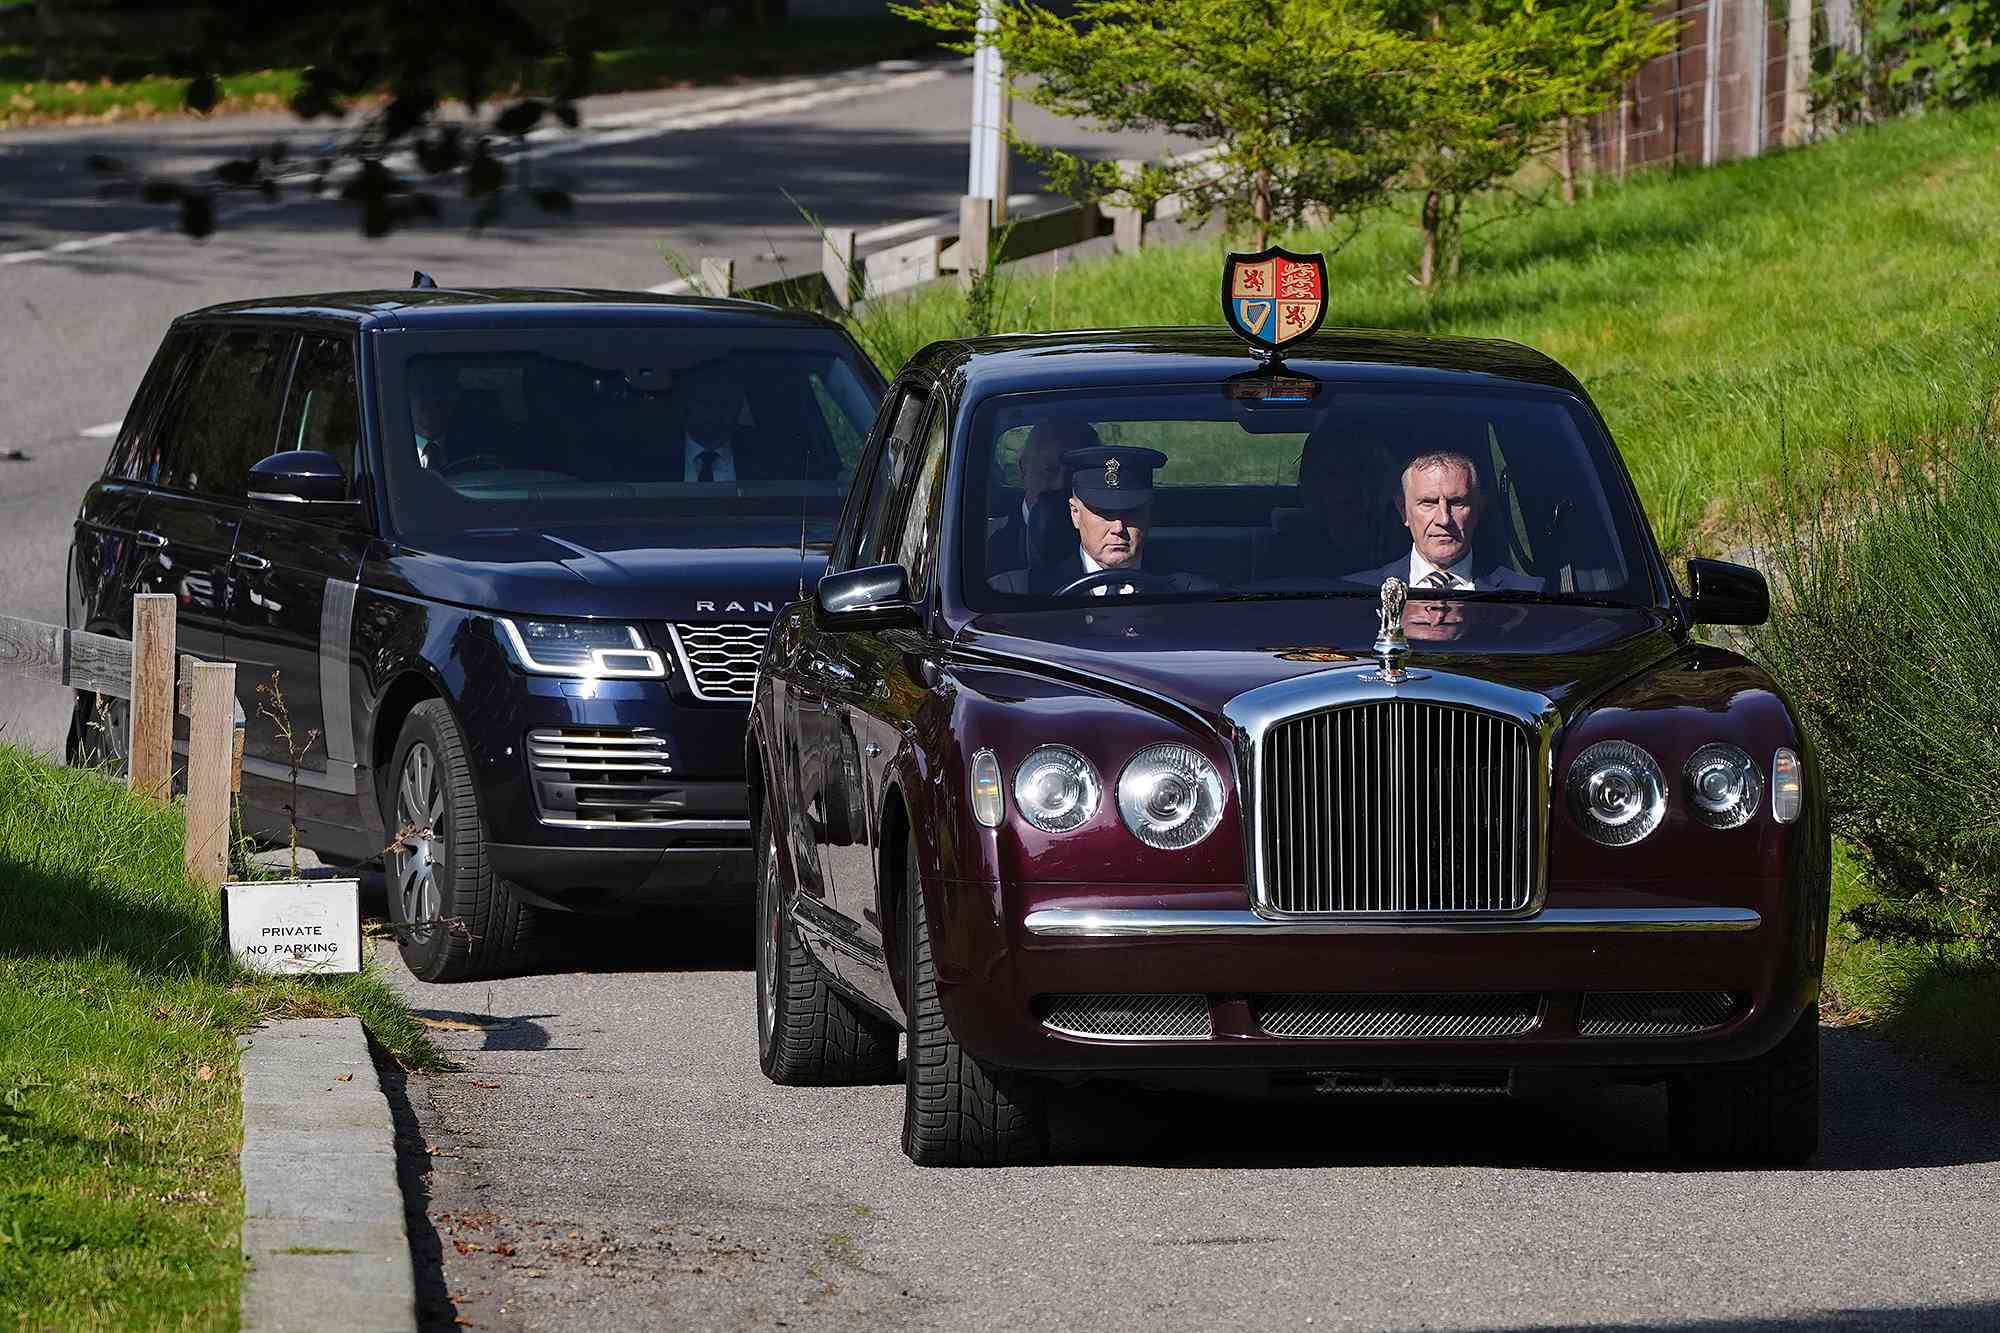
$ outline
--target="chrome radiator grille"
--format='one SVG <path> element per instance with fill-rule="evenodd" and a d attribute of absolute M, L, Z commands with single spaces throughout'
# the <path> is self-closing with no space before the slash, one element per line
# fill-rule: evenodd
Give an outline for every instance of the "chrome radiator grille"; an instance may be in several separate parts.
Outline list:
<path fill-rule="evenodd" d="M 769 633 L 768 625 L 675 623 L 670 626 L 679 662 L 693 693 L 701 700 L 721 702 L 749 702 L 753 697 L 759 665 Z"/>
<path fill-rule="evenodd" d="M 1396 699 L 1328 710 L 1277 723 L 1265 734 L 1260 762 L 1261 896 L 1265 910 L 1294 914 L 1507 913 L 1530 909 L 1537 895 L 1544 806 L 1537 737 L 1508 717 L 1420 700 Z"/>
<path fill-rule="evenodd" d="M 1270 1036 L 1321 1039 L 1476 1039 L 1519 1036 L 1537 1026 L 1541 997 L 1531 993 L 1474 993 L 1470 994 L 1273 994 L 1252 996 L 1252 1006 L 1260 1029 Z"/>
<path fill-rule="evenodd" d="M 537 805 L 544 821 L 557 824 L 646 823 L 671 818 L 682 812 L 678 788 L 670 785 L 672 768 L 665 740 L 647 728 L 570 727 L 532 730 L 528 735 L 528 762 Z"/>

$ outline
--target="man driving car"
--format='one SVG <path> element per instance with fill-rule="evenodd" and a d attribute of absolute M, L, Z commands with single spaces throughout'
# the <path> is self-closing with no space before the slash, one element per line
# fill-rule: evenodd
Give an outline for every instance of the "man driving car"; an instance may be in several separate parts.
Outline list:
<path fill-rule="evenodd" d="M 996 576 L 992 584 L 998 591 L 1050 595 L 1126 595 L 1136 592 L 1193 591 L 1217 586 L 1202 576 L 1145 569 L 1146 541 L 1152 526 L 1153 471 L 1169 462 L 1165 453 L 1137 446 L 1103 445 L 1066 451 L 1059 458 L 1071 471 L 1070 517 L 1077 544 L 1065 557 L 1045 566 L 1033 565 Z"/>
<path fill-rule="evenodd" d="M 1411 535 L 1411 552 L 1377 569 L 1350 574 L 1347 580 L 1378 585 L 1389 577 L 1404 579 L 1412 591 L 1542 591 L 1545 582 L 1498 563 L 1482 574 L 1474 566 L 1474 538 L 1487 506 L 1476 467 L 1469 455 L 1454 451 L 1433 451 L 1417 455 L 1402 470 L 1393 499 L 1398 518 Z"/>

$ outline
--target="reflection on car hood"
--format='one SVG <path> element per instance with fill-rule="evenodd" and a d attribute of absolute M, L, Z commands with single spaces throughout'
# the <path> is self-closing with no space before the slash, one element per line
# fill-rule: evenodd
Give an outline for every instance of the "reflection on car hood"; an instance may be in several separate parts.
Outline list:
<path fill-rule="evenodd" d="M 808 532 L 803 552 L 798 520 L 744 519 L 697 523 L 677 519 L 658 522 L 629 521 L 420 534 L 390 553 L 382 572 L 384 582 L 426 598 L 503 613 L 573 617 L 617 617 L 635 620 L 732 619 L 761 623 L 815 582 L 824 566 L 828 534 L 823 523 Z"/>
<path fill-rule="evenodd" d="M 1275 681 L 1373 660 L 1377 602 L 1372 596 L 1244 602 L 1174 603 L 989 613 L 974 618 L 957 642 L 972 661 L 989 656 L 1031 663 L 1166 697 L 1195 710 L 1220 729 L 1223 707 L 1239 693 Z M 1680 645 L 1668 613 L 1649 609 L 1492 602 L 1452 602 L 1442 629 L 1424 626 L 1430 608 L 1413 600 L 1407 618 L 1414 667 L 1471 676 L 1541 693 L 1569 716 L 1603 689 L 1666 657 Z M 1425 632 L 1453 636 L 1426 642 Z"/>

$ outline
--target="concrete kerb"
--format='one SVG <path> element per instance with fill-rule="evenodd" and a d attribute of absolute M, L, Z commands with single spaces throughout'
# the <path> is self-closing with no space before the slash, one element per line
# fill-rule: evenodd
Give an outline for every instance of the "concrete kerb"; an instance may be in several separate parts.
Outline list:
<path fill-rule="evenodd" d="M 241 1319 L 245 1333 L 334 1328 L 372 1333 L 408 1333 L 416 1328 L 415 1280 L 397 1168 L 393 1121 L 358 1019 L 290 1020 L 266 1025 L 240 1040 L 244 1139 L 240 1164 L 245 1206 Z"/>

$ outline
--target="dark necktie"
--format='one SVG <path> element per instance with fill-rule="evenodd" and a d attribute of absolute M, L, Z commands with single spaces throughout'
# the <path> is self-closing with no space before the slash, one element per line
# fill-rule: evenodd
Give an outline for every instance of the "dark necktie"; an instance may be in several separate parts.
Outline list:
<path fill-rule="evenodd" d="M 703 450 L 697 456 L 698 468 L 697 481 L 702 482 L 711 482 L 715 481 L 714 468 L 718 453 L 713 450 Z"/>
<path fill-rule="evenodd" d="M 1449 572 L 1442 570 L 1434 570 L 1421 581 L 1426 586 L 1448 590 L 1456 587 L 1453 577 Z"/>

